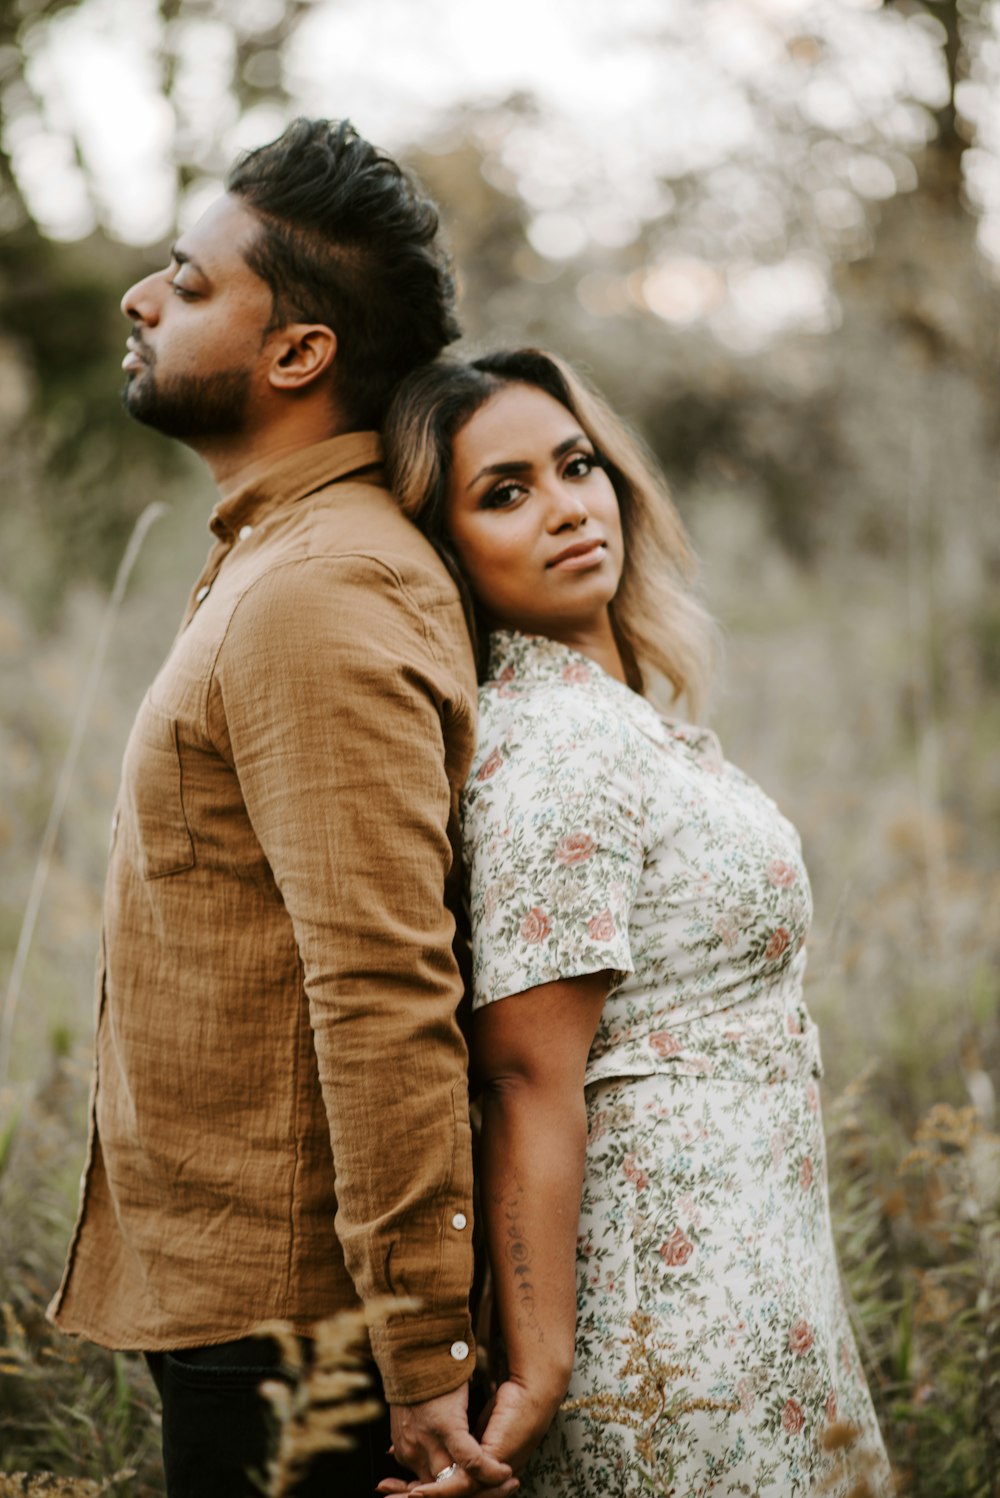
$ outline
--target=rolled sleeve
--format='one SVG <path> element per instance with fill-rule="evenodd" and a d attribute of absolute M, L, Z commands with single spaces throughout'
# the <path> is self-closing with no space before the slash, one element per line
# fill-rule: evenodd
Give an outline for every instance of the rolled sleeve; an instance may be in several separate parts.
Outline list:
<path fill-rule="evenodd" d="M 236 609 L 216 664 L 215 681 L 231 757 L 252 823 L 290 917 L 300 957 L 336 1175 L 336 1232 L 361 1302 L 388 1295 L 415 1298 L 421 1308 L 372 1329 L 372 1343 L 390 1401 L 413 1402 L 454 1388 L 470 1375 L 472 1364 L 468 1295 L 472 1272 L 472 1172 L 465 1047 L 455 1015 L 462 990 L 453 952 L 454 922 L 444 900 L 450 868 L 456 722 L 464 715 L 464 736 L 471 750 L 471 710 L 454 652 L 468 651 L 456 602 L 420 608 L 395 570 L 370 557 L 307 558 L 284 564 L 254 582 Z"/>
<path fill-rule="evenodd" d="M 634 970 L 628 928 L 645 861 L 642 791 L 632 771 L 621 732 L 599 712 L 579 711 L 566 728 L 553 713 L 514 702 L 509 713 L 484 731 L 473 775 L 463 801 L 463 836 L 473 939 L 473 1006 L 478 1007 L 548 982 L 608 970 L 622 976 Z"/>

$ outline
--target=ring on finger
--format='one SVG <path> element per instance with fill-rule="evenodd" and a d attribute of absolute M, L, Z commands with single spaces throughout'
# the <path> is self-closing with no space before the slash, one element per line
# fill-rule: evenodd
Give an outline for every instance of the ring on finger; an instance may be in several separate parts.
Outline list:
<path fill-rule="evenodd" d="M 435 1475 L 434 1480 L 437 1483 L 445 1481 L 454 1476 L 459 1470 L 458 1464 L 453 1462 Z"/>

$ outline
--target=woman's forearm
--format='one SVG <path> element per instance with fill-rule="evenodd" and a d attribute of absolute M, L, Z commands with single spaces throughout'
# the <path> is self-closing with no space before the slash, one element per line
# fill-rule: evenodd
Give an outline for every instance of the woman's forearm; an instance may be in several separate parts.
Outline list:
<path fill-rule="evenodd" d="M 482 1208 L 495 1283 L 498 1311 L 511 1377 L 556 1407 L 565 1392 L 572 1368 L 576 1314 L 576 1247 L 587 1124 L 582 1088 L 568 1096 L 566 1090 L 515 1077 L 492 1083 L 485 1093 L 482 1144 Z"/>

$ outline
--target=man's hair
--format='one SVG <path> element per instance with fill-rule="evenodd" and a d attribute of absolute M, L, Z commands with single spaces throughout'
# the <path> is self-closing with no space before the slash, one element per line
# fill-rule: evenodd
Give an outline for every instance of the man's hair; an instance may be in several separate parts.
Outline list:
<path fill-rule="evenodd" d="M 438 212 L 408 172 L 358 134 L 350 121 L 295 119 L 274 142 L 243 154 L 230 171 L 225 187 L 261 218 L 261 229 L 244 255 L 249 266 L 270 288 L 274 303 L 269 331 L 295 321 L 328 325 L 338 338 L 333 385 L 340 408 L 355 428 L 379 425 L 392 390 L 409 371 L 434 357 L 461 333 L 454 311 L 454 284 L 449 259 L 438 239 Z"/>

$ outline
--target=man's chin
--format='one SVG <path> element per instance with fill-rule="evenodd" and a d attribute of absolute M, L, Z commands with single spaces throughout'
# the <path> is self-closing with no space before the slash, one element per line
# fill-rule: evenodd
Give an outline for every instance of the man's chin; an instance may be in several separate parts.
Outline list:
<path fill-rule="evenodd" d="M 148 425 L 156 426 L 155 402 L 151 402 L 143 388 L 143 374 L 128 374 L 120 390 L 120 398 L 124 410 L 136 420 Z"/>
<path fill-rule="evenodd" d="M 199 422 L 187 411 L 176 411 L 156 398 L 156 392 L 143 387 L 140 377 L 133 377 L 126 381 L 121 391 L 121 402 L 128 415 L 138 422 L 166 437 L 184 442 L 195 440 L 204 435 Z"/>
<path fill-rule="evenodd" d="M 168 437 L 192 444 L 241 434 L 245 431 L 248 379 L 242 371 L 230 371 L 205 379 L 176 380 L 157 386 L 149 369 L 128 374 L 121 391 L 122 406 L 132 418 Z"/>

